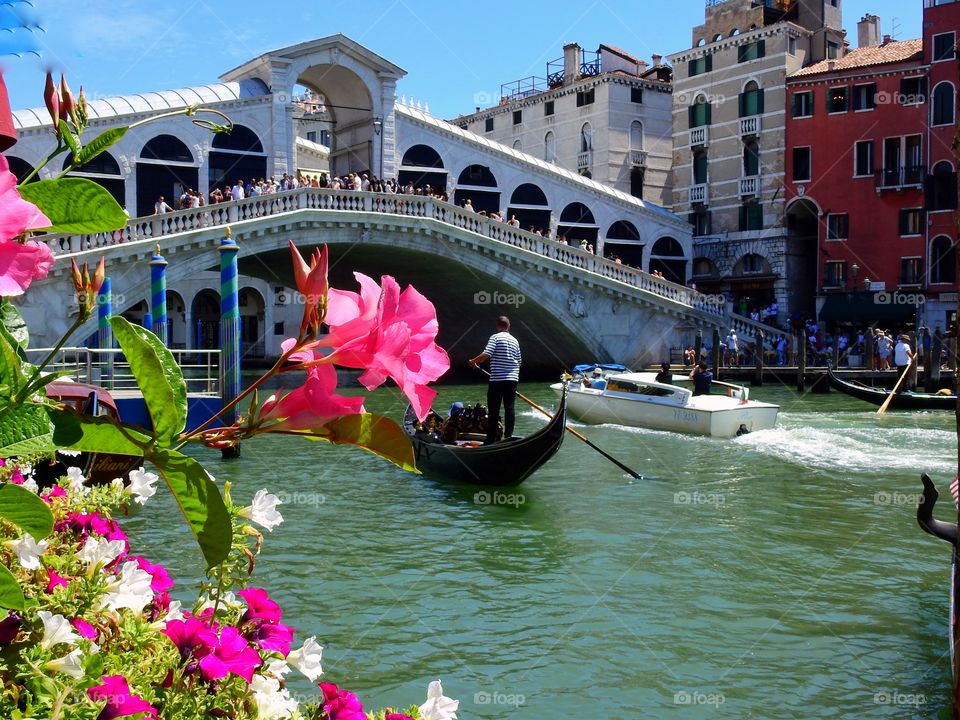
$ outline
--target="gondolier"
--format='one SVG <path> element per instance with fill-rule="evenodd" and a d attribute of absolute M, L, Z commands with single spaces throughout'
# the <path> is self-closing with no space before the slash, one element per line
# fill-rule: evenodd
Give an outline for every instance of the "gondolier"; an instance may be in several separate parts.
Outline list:
<path fill-rule="evenodd" d="M 483 352 L 468 361 L 470 367 L 478 367 L 479 363 L 490 360 L 490 376 L 487 395 L 488 417 L 486 444 L 495 443 L 501 403 L 504 411 L 504 439 L 512 437 L 515 423 L 515 403 L 521 360 L 521 352 L 519 344 L 510 332 L 510 320 L 506 315 L 497 318 L 496 328 L 497 332 L 490 337 Z"/>
<path fill-rule="evenodd" d="M 905 334 L 900 334 L 899 340 L 894 349 L 894 362 L 897 367 L 898 377 L 905 373 L 912 363 L 915 357 L 909 343 L 909 336 Z M 900 392 L 908 392 L 912 389 L 908 377 L 901 385 Z"/>

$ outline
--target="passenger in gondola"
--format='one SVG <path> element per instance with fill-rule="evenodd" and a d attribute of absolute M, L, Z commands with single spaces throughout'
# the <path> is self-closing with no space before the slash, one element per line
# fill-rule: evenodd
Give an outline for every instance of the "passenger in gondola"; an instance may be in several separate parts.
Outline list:
<path fill-rule="evenodd" d="M 713 376 L 706 362 L 701 361 L 690 374 L 689 378 L 693 381 L 694 387 L 693 394 L 694 396 L 711 394 L 710 392 Z"/>
<path fill-rule="evenodd" d="M 661 365 L 661 371 L 655 376 L 655 381 L 659 383 L 672 384 L 673 380 L 670 364 L 664 361 Z"/>

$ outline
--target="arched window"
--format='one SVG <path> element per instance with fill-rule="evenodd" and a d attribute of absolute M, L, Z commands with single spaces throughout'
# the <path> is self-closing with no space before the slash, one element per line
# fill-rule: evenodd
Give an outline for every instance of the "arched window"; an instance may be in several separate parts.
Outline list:
<path fill-rule="evenodd" d="M 694 128 L 709 125 L 712 121 L 712 107 L 704 94 L 699 94 L 695 99 L 693 104 L 689 106 L 688 110 L 689 118 L 689 128 Z"/>
<path fill-rule="evenodd" d="M 722 33 L 718 33 L 713 36 L 713 42 L 717 42 L 723 39 L 723 37 Z"/>
<path fill-rule="evenodd" d="M 931 242 L 930 259 L 930 283 L 954 283 L 956 278 L 955 264 L 956 258 L 956 247 L 948 236 L 939 236 Z"/>
<path fill-rule="evenodd" d="M 744 86 L 744 90 L 739 97 L 739 109 L 740 117 L 747 117 L 764 113 L 764 94 L 756 82 L 751 80 Z"/>
<path fill-rule="evenodd" d="M 743 160 L 743 173 L 744 177 L 750 177 L 758 175 L 760 170 L 759 151 L 758 143 L 753 139 L 744 143 Z"/>
<path fill-rule="evenodd" d="M 263 153 L 263 147 L 258 135 L 244 125 L 234 125 L 230 133 L 219 133 L 215 134 L 212 142 L 212 147 L 218 150 L 234 151 L 245 153 Z"/>
<path fill-rule="evenodd" d="M 544 141 L 544 160 L 551 163 L 556 162 L 556 142 L 554 133 L 549 131 L 545 134 Z"/>
<path fill-rule="evenodd" d="M 608 240 L 621 240 L 640 241 L 640 235 L 635 225 L 629 221 L 621 220 L 612 224 L 608 230 L 606 236 Z"/>
<path fill-rule="evenodd" d="M 630 130 L 630 150 L 643 150 L 644 146 L 643 127 L 642 123 L 636 120 L 631 123 Z"/>
<path fill-rule="evenodd" d="M 954 93 L 954 88 L 952 84 L 948 82 L 942 82 L 934 88 L 932 99 L 932 125 L 948 125 L 953 124 L 955 112 Z"/>
<path fill-rule="evenodd" d="M 522 153 L 522 143 L 520 139 L 515 139 L 512 146 L 514 150 L 521 151 Z"/>
<path fill-rule="evenodd" d="M 661 257 L 682 257 L 684 253 L 681 244 L 675 239 L 671 237 L 662 237 L 656 241 L 652 249 L 652 254 Z"/>
<path fill-rule="evenodd" d="M 173 135 L 163 134 L 150 139 L 144 146 L 140 155 L 140 159 L 185 163 L 193 163 L 195 159 L 186 144 Z"/>
<path fill-rule="evenodd" d="M 934 166 L 932 174 L 927 181 L 928 206 L 931 211 L 957 209 L 957 175 L 949 161 L 941 161 Z"/>
<path fill-rule="evenodd" d="M 402 163 L 403 166 L 420 168 L 443 168 L 444 164 L 439 154 L 432 147 L 421 144 L 413 146 L 403 154 Z"/>
<path fill-rule="evenodd" d="M 409 148 L 403 155 L 397 179 L 402 186 L 411 183 L 414 187 L 424 189 L 429 185 L 431 189 L 445 190 L 448 183 L 447 172 L 444 168 L 443 160 L 436 150 L 422 143 Z"/>
<path fill-rule="evenodd" d="M 517 187 L 513 192 L 511 196 L 511 205 L 544 206 L 548 205 L 547 198 L 541 189 L 536 185 L 529 183 L 524 183 Z"/>
<path fill-rule="evenodd" d="M 587 152 L 592 150 L 592 130 L 589 123 L 584 123 L 580 132 L 580 152 Z"/>

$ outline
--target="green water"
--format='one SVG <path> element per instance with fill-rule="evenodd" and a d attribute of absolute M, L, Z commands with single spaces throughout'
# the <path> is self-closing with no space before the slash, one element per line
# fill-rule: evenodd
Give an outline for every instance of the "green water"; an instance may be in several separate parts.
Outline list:
<path fill-rule="evenodd" d="M 782 404 L 777 429 L 726 441 L 611 426 L 582 428 L 594 442 L 636 469 L 662 481 L 634 481 L 570 435 L 556 457 L 499 505 L 476 503 L 476 488 L 450 486 L 408 474 L 360 451 L 271 437 L 244 445 L 242 461 L 224 462 L 210 453 L 210 469 L 218 480 L 232 480 L 237 501 L 246 501 L 261 487 L 288 494 L 284 524 L 268 535 L 254 578 L 277 598 L 300 638 L 315 634 L 324 646 L 325 679 L 356 691 L 367 707 L 423 702 L 428 681 L 441 677 L 446 695 L 460 699 L 460 718 L 942 718 L 950 694 L 946 631 L 949 548 L 916 527 L 915 504 L 922 470 L 934 476 L 945 498 L 956 455 L 952 413 L 874 414 L 874 408 L 837 394 L 798 397 L 789 389 L 765 386 L 753 396 Z M 188 590 L 201 565 L 167 498 L 159 496 L 127 527 L 153 560 L 172 558 L 175 577 Z M 400 418 L 403 403 L 391 390 L 375 392 L 366 407 Z M 438 405 L 480 399 L 482 386 L 442 388 Z M 520 432 L 536 428 L 542 420 L 518 403 Z M 520 389 L 543 404 L 556 402 L 545 384 Z M 300 697 L 316 697 L 306 681 L 291 685 Z M 939 517 L 950 513 L 942 499 Z"/>

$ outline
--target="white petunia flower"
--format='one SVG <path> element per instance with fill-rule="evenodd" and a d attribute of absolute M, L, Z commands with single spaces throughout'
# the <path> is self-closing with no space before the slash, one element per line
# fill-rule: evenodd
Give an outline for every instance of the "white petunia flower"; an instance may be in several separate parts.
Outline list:
<path fill-rule="evenodd" d="M 134 470 L 129 473 L 130 482 L 129 491 L 133 496 L 135 502 L 142 505 L 146 503 L 147 499 L 153 496 L 156 492 L 154 485 L 159 479 L 158 475 L 145 471 L 142 467 L 137 470 Z"/>
<path fill-rule="evenodd" d="M 58 448 L 57 453 L 66 457 L 75 457 L 79 456 L 82 452 L 75 450 L 71 450 L 62 448 Z"/>
<path fill-rule="evenodd" d="M 55 615 L 48 611 L 40 610 L 38 614 L 44 626 L 44 634 L 39 644 L 43 648 L 48 650 L 61 643 L 67 643 L 71 645 L 76 645 L 82 637 L 76 633 L 70 623 L 64 616 L 59 614 Z"/>
<path fill-rule="evenodd" d="M 35 494 L 39 494 L 39 487 L 37 483 L 32 476 L 25 476 L 22 486 L 24 488 Z"/>
<path fill-rule="evenodd" d="M 257 717 L 262 720 L 280 720 L 293 717 L 299 708 L 296 700 L 290 697 L 288 689 L 280 689 L 279 680 L 255 674 L 250 685 L 254 693 L 254 698 L 257 708 Z"/>
<path fill-rule="evenodd" d="M 281 659 L 274 658 L 268 662 L 265 673 L 282 681 L 285 677 L 285 675 L 292 671 L 287 662 Z"/>
<path fill-rule="evenodd" d="M 90 492 L 90 488 L 84 485 L 86 479 L 79 468 L 75 467 L 69 467 L 67 470 L 67 478 L 69 485 L 69 492 L 86 495 Z"/>
<path fill-rule="evenodd" d="M 315 636 L 311 636 L 305 640 L 302 647 L 298 650 L 293 651 L 288 654 L 287 661 L 298 670 L 313 683 L 322 673 L 321 661 L 322 647 L 316 641 Z"/>
<path fill-rule="evenodd" d="M 124 552 L 126 548 L 125 543 L 121 540 L 109 540 L 89 535 L 84 546 L 78 554 L 79 559 L 84 562 L 91 568 L 98 566 L 105 566 L 112 562 Z"/>
<path fill-rule="evenodd" d="M 456 720 L 456 711 L 459 705 L 459 701 L 444 696 L 440 680 L 430 682 L 427 694 L 427 701 L 419 707 L 420 716 L 421 720 Z"/>
<path fill-rule="evenodd" d="M 81 653 L 80 649 L 75 649 L 66 656 L 47 662 L 46 667 L 57 672 L 62 672 L 70 676 L 75 679 L 81 679 L 84 675 Z"/>
<path fill-rule="evenodd" d="M 49 543 L 45 540 L 36 541 L 30 533 L 26 533 L 19 540 L 11 541 L 7 541 L 7 545 L 16 553 L 19 562 L 22 567 L 27 570 L 35 570 L 41 568 L 40 557 L 48 547 Z"/>
<path fill-rule="evenodd" d="M 121 491 L 125 490 L 125 484 L 122 478 L 114 478 L 111 482 L 111 487 L 115 490 Z"/>
<path fill-rule="evenodd" d="M 242 509 L 238 514 L 260 525 L 269 531 L 283 522 L 281 514 L 276 510 L 276 506 L 282 503 L 276 495 L 271 494 L 265 489 L 261 489 L 255 495 L 250 506 Z"/>
<path fill-rule="evenodd" d="M 105 593 L 100 603 L 101 608 L 106 607 L 112 610 L 118 610 L 122 608 L 129 608 L 138 614 L 142 612 L 143 608 L 153 600 L 154 594 L 151 587 L 154 578 L 148 573 L 141 569 L 135 561 L 128 561 L 122 564 L 119 576 L 105 588 Z"/>

